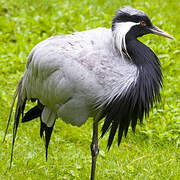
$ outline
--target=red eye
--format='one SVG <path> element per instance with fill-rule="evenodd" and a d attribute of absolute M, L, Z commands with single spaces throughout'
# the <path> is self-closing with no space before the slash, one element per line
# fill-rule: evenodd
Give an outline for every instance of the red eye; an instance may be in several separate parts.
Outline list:
<path fill-rule="evenodd" d="M 146 25 L 145 21 L 141 21 L 140 24 L 140 25 L 145 26 Z"/>

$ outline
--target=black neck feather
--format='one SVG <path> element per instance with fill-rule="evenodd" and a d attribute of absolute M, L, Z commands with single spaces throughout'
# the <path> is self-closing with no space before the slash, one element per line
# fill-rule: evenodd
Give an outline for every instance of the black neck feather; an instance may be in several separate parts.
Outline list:
<path fill-rule="evenodd" d="M 123 133 L 127 135 L 128 130 L 130 123 L 134 132 L 138 118 L 142 123 L 143 118 L 149 115 L 149 112 L 155 102 L 159 101 L 160 97 L 160 89 L 162 86 L 162 75 L 160 67 L 160 64 L 158 59 L 152 50 L 136 39 L 132 40 L 126 42 L 127 46 L 127 50 L 131 58 L 131 61 L 137 66 L 139 73 L 136 83 L 131 84 L 127 91 L 122 95 L 116 98 L 103 107 L 102 115 L 99 120 L 105 117 L 105 120 L 102 129 L 102 137 L 110 128 L 110 132 L 108 142 L 108 149 L 110 148 L 117 130 L 118 128 L 118 145 L 120 144 L 122 137 Z"/>

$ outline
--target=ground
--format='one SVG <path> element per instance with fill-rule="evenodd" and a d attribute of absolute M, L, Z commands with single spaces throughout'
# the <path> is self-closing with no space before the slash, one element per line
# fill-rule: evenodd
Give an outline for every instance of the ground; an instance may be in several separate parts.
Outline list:
<path fill-rule="evenodd" d="M 72 33 L 78 31 L 100 27 L 110 27 L 112 18 L 116 10 L 124 5 L 128 5 L 145 11 L 149 16 L 154 24 L 171 34 L 177 39 L 175 41 L 152 35 L 148 35 L 139 39 L 152 48 L 160 59 L 164 76 L 164 86 L 161 92 L 162 96 L 161 101 L 150 114 L 143 124 L 138 126 L 135 135 L 130 128 L 127 138 L 124 138 L 119 148 L 115 141 L 109 153 L 106 148 L 108 134 L 104 138 L 100 140 L 100 153 L 98 158 L 96 176 L 98 180 L 111 179 L 115 180 L 122 179 L 179 179 L 180 175 L 180 152 L 179 148 L 180 144 L 179 136 L 180 132 L 180 47 L 180 21 L 179 14 L 180 0 L 168 0 L 164 1 L 158 0 L 124 0 L 123 2 L 119 0 L 84 0 L 80 1 L 74 0 L 61 1 L 55 0 L 0 0 L 0 40 L 1 44 L 0 53 L 0 142 L 0 179 L 89 179 L 91 162 L 90 146 L 92 133 L 92 119 L 89 119 L 86 124 L 79 128 L 67 125 L 58 118 L 52 137 L 49 149 L 49 154 L 48 161 L 45 160 L 45 151 L 43 141 L 39 136 L 39 119 L 25 124 L 20 124 L 14 151 L 14 158 L 11 170 L 9 170 L 12 136 L 12 129 L 13 125 L 11 122 L 6 141 L 2 143 L 4 132 L 17 82 L 24 72 L 28 54 L 34 45 L 52 35 Z"/>

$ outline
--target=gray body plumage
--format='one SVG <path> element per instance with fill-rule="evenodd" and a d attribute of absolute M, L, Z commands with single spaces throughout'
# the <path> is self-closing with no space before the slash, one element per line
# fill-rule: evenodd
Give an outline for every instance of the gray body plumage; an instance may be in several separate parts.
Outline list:
<path fill-rule="evenodd" d="M 135 83 L 138 76 L 138 71 L 136 66 L 129 61 L 123 59 L 114 44 L 113 37 L 111 29 L 101 28 L 75 33 L 71 35 L 62 35 L 51 37 L 36 45 L 29 55 L 26 67 L 26 70 L 23 76 L 22 89 L 22 97 L 30 100 L 32 98 L 38 99 L 45 107 L 42 113 L 42 120 L 50 128 L 53 124 L 55 119 L 59 117 L 67 123 L 79 126 L 83 124 L 90 116 L 94 117 L 104 104 L 111 102 L 111 100 L 125 92 L 131 84 Z"/>

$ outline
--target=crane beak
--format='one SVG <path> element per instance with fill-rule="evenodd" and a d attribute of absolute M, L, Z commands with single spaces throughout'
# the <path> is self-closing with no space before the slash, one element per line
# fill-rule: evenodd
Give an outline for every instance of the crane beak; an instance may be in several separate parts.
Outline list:
<path fill-rule="evenodd" d="M 167 37 L 165 38 L 175 39 L 173 36 L 165 32 L 157 27 L 153 25 L 152 29 L 151 27 L 150 30 L 152 33 L 157 35 Z"/>

